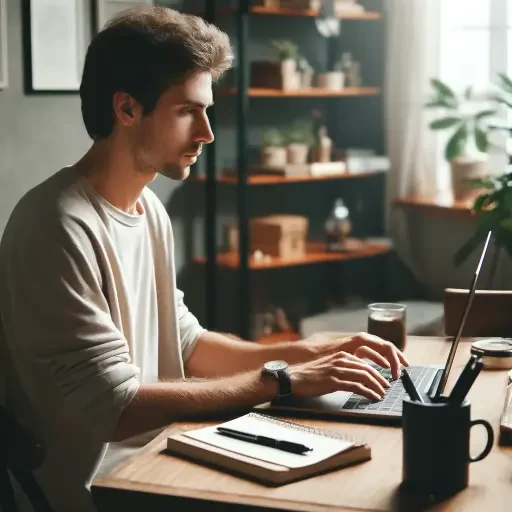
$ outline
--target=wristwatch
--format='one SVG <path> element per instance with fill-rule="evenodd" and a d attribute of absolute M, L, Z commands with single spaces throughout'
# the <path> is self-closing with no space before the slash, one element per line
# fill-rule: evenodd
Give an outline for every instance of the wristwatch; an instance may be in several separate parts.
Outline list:
<path fill-rule="evenodd" d="M 289 377 L 288 369 L 289 365 L 285 361 L 279 360 L 275 360 L 267 362 L 263 365 L 262 372 L 263 375 L 269 375 L 276 379 L 277 379 L 279 387 L 278 393 L 276 399 L 282 399 L 291 396 L 292 393 L 290 375 Z"/>

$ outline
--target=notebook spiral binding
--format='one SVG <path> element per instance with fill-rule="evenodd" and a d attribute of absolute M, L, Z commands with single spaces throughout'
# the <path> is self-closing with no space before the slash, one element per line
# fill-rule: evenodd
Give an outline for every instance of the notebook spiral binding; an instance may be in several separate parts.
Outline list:
<path fill-rule="evenodd" d="M 251 412 L 249 416 L 259 420 L 273 423 L 277 425 L 287 427 L 306 432 L 330 438 L 351 442 L 356 446 L 362 446 L 367 444 L 360 439 L 358 439 L 329 430 L 319 429 L 290 421 L 276 418 L 272 416 L 264 414 Z"/>

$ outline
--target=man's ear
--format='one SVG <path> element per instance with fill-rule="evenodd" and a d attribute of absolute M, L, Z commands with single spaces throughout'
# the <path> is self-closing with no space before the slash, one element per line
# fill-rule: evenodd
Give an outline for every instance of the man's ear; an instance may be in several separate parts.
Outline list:
<path fill-rule="evenodd" d="M 136 116 L 137 107 L 137 103 L 135 99 L 127 93 L 121 92 L 116 92 L 113 97 L 113 109 L 116 117 L 120 122 L 122 124 L 126 126 L 130 126 L 134 123 Z"/>

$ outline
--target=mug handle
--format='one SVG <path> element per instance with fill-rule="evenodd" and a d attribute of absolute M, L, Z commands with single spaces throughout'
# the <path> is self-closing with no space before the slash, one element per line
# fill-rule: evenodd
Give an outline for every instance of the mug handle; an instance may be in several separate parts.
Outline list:
<path fill-rule="evenodd" d="M 490 452 L 493 446 L 494 442 L 494 435 L 492 427 L 486 420 L 480 419 L 470 421 L 470 428 L 477 425 L 483 425 L 487 432 L 488 437 L 487 439 L 487 443 L 484 449 L 478 456 L 474 457 L 469 456 L 469 462 L 473 463 L 481 460 L 485 458 Z"/>

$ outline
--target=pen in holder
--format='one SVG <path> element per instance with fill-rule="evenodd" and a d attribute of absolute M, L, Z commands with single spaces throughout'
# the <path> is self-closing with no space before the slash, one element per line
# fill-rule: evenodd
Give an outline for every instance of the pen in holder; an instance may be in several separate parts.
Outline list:
<path fill-rule="evenodd" d="M 494 437 L 491 425 L 483 419 L 470 420 L 470 402 L 466 400 L 460 404 L 453 404 L 444 398 L 440 398 L 436 403 L 422 403 L 418 401 L 404 400 L 402 420 L 403 451 L 402 477 L 404 486 L 417 494 L 433 495 L 439 498 L 447 497 L 467 487 L 469 479 L 469 464 L 484 459 L 492 449 Z M 475 457 L 471 457 L 469 450 L 470 446 L 470 429 L 476 425 L 483 425 L 487 432 L 487 443 L 482 452 Z"/>

